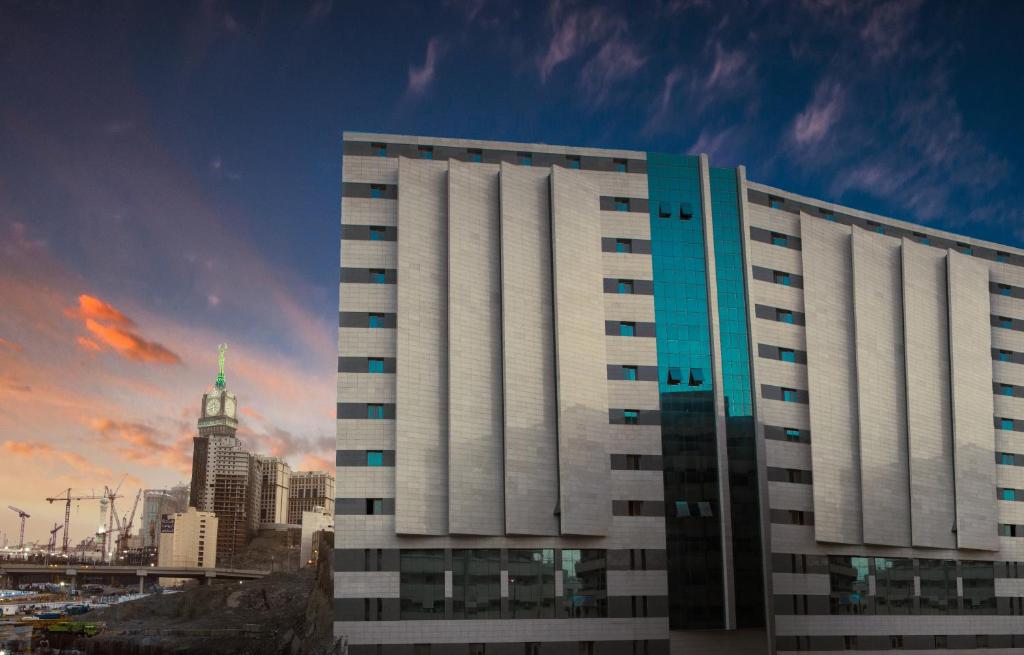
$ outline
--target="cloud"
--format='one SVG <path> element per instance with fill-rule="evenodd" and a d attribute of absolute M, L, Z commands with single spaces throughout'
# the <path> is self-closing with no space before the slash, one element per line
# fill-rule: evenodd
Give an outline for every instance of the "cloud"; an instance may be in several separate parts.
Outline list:
<path fill-rule="evenodd" d="M 874 7 L 870 12 L 866 22 L 860 31 L 860 36 L 868 48 L 868 54 L 874 61 L 879 62 L 889 59 L 899 52 L 908 36 L 914 29 L 918 10 L 923 5 L 923 0 L 891 0 Z"/>
<path fill-rule="evenodd" d="M 407 92 L 412 95 L 422 95 L 427 90 L 434 80 L 437 66 L 446 49 L 446 43 L 440 36 L 434 36 L 428 41 L 423 66 L 410 66 L 408 72 L 408 81 Z"/>
<path fill-rule="evenodd" d="M 127 461 L 152 467 L 169 467 L 180 473 L 187 473 L 191 472 L 192 448 L 192 437 L 187 425 L 181 424 L 179 437 L 171 437 L 145 424 L 102 418 L 95 418 L 88 421 L 89 426 L 98 438 L 99 446 L 117 453 L 121 458 Z"/>
<path fill-rule="evenodd" d="M 91 479 L 101 478 L 108 479 L 112 477 L 110 469 L 97 466 L 81 455 L 74 452 L 55 448 L 47 444 L 37 442 L 5 440 L 0 447 L 8 455 L 35 461 L 42 461 L 52 466 L 56 464 L 67 467 L 77 473 L 86 475 Z"/>
<path fill-rule="evenodd" d="M 665 76 L 656 106 L 657 107 L 644 126 L 644 132 L 650 135 L 663 129 L 670 118 L 673 97 L 677 87 L 684 78 L 686 69 L 681 65 L 674 68 Z"/>
<path fill-rule="evenodd" d="M 316 21 L 327 17 L 332 12 L 333 6 L 333 0 L 314 0 L 311 4 L 307 12 L 306 17 L 307 21 Z"/>
<path fill-rule="evenodd" d="M 4 348 L 11 351 L 16 352 L 22 352 L 23 349 L 21 345 L 15 342 L 2 338 L 0 338 L 0 348 Z"/>
<path fill-rule="evenodd" d="M 95 339 L 76 337 L 76 343 L 82 348 L 89 351 L 100 351 L 100 344 L 106 345 L 124 357 L 135 361 L 165 364 L 181 364 L 181 359 L 178 355 L 159 343 L 145 339 L 133 330 L 136 326 L 135 322 L 111 305 L 93 296 L 83 294 L 78 297 L 78 307 L 67 310 L 68 315 L 82 319 L 85 328 Z"/>
<path fill-rule="evenodd" d="M 830 80 L 825 80 L 818 85 L 813 98 L 804 111 L 797 115 L 792 128 L 792 136 L 796 143 L 803 146 L 817 144 L 826 137 L 830 129 L 838 120 L 842 112 L 844 103 L 844 90 L 838 82 Z"/>
<path fill-rule="evenodd" d="M 299 462 L 295 470 L 310 471 L 322 471 L 334 474 L 336 470 L 336 462 L 326 457 L 316 455 L 306 454 Z"/>
<path fill-rule="evenodd" d="M 580 86 L 595 104 L 603 104 L 607 99 L 611 89 L 615 84 L 632 76 L 646 62 L 646 57 L 640 54 L 636 46 L 617 35 L 604 44 L 597 54 L 581 69 Z"/>
<path fill-rule="evenodd" d="M 626 29 L 625 21 L 621 17 L 610 14 L 604 7 L 597 7 L 584 10 L 564 11 L 562 2 L 556 1 L 552 4 L 550 14 L 551 22 L 557 26 L 545 53 L 537 62 L 538 69 L 542 82 L 546 81 L 554 69 L 560 64 L 576 56 L 589 46 L 604 39 L 612 34 L 616 34 Z"/>
<path fill-rule="evenodd" d="M 744 80 L 748 78 L 747 55 L 739 50 L 727 50 L 719 40 L 713 43 L 714 57 L 711 69 L 702 85 L 705 91 L 712 91 L 718 89 L 731 89 L 741 85 Z"/>

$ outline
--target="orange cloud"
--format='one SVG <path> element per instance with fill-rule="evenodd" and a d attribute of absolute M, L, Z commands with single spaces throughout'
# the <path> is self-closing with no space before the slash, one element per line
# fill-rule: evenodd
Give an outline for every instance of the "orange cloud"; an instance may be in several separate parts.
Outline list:
<path fill-rule="evenodd" d="M 149 466 L 159 467 L 166 466 L 183 473 L 191 473 L 192 440 L 191 435 L 184 432 L 169 444 L 169 438 L 153 428 L 142 424 L 105 419 L 92 419 L 89 424 L 99 437 L 101 446 L 115 452 L 125 460 Z"/>
<path fill-rule="evenodd" d="M 76 339 L 76 343 L 84 350 L 88 351 L 93 352 L 101 350 L 101 348 L 98 344 L 91 340 L 85 337 L 79 336 Z"/>
<path fill-rule="evenodd" d="M 0 446 L 3 451 L 11 455 L 36 460 L 41 460 L 51 464 L 57 463 L 70 468 L 80 474 L 86 474 L 92 477 L 110 478 L 112 474 L 109 469 L 96 466 L 84 457 L 74 452 L 57 449 L 47 444 L 32 442 L 5 440 Z"/>
<path fill-rule="evenodd" d="M 21 352 L 22 348 L 20 344 L 7 340 L 3 338 L 0 338 L 0 347 L 7 348 L 15 352 Z"/>
<path fill-rule="evenodd" d="M 325 457 L 311 454 L 307 454 L 301 459 L 297 470 L 310 471 L 321 471 L 334 473 L 336 469 L 335 463 Z"/>
<path fill-rule="evenodd" d="M 76 342 L 82 349 L 93 352 L 101 350 L 101 342 L 128 359 L 144 362 L 167 364 L 181 364 L 181 359 L 178 355 L 159 343 L 146 339 L 130 329 L 136 327 L 135 322 L 118 309 L 96 297 L 81 293 L 78 297 L 78 306 L 67 309 L 65 313 L 69 316 L 83 320 L 85 328 L 91 333 L 94 338 L 76 337 Z"/>

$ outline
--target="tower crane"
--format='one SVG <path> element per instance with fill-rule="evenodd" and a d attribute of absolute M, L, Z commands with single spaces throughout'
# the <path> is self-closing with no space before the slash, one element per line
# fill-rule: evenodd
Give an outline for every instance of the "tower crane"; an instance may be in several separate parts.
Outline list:
<path fill-rule="evenodd" d="M 53 529 L 50 530 L 50 537 L 48 545 L 48 554 L 53 552 L 56 546 L 56 535 L 59 531 L 63 529 L 63 525 L 55 522 Z"/>
<path fill-rule="evenodd" d="M 126 547 L 126 541 L 130 538 L 138 506 L 143 493 L 143 489 L 139 489 L 135 498 L 130 515 L 126 515 L 122 518 L 118 518 L 117 514 L 113 512 L 113 517 L 116 530 L 119 534 L 117 548 L 119 552 Z"/>
<path fill-rule="evenodd" d="M 90 495 L 72 496 L 70 487 L 60 495 L 45 499 L 51 504 L 56 501 L 65 501 L 65 515 L 63 527 L 64 532 L 63 539 L 63 553 L 67 554 L 70 535 L 69 530 L 69 526 L 72 501 L 91 500 L 98 500 L 104 498 L 104 496 Z"/>
<path fill-rule="evenodd" d="M 18 550 L 21 550 L 24 545 L 24 536 L 26 519 L 30 518 L 30 515 L 25 511 L 13 506 L 8 506 L 8 508 L 17 513 L 20 518 L 20 533 Z"/>

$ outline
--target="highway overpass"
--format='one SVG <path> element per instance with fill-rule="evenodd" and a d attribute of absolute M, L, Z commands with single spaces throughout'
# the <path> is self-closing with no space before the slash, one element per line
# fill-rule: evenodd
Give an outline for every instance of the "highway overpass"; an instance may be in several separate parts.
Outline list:
<path fill-rule="evenodd" d="M 0 588 L 4 587 L 3 580 L 7 580 L 7 586 L 15 588 L 27 579 L 34 581 L 49 581 L 68 580 L 73 591 L 81 580 L 104 579 L 111 580 L 129 578 L 138 580 L 140 592 L 148 579 L 167 578 L 189 578 L 201 580 L 208 584 L 216 580 L 237 580 L 241 581 L 259 579 L 269 575 L 270 571 L 241 569 L 161 566 L 136 567 L 132 566 L 96 565 L 49 565 L 0 562 Z"/>

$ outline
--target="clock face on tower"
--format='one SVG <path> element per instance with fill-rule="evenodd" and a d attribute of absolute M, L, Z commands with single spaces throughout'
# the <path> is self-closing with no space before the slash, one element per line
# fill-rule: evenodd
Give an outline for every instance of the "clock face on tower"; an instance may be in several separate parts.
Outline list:
<path fill-rule="evenodd" d="M 208 397 L 205 407 L 207 417 L 208 416 L 217 414 L 220 408 L 220 400 L 216 397 Z"/>
<path fill-rule="evenodd" d="M 225 400 L 225 413 L 229 416 L 233 417 L 235 413 L 235 399 L 229 396 Z"/>

